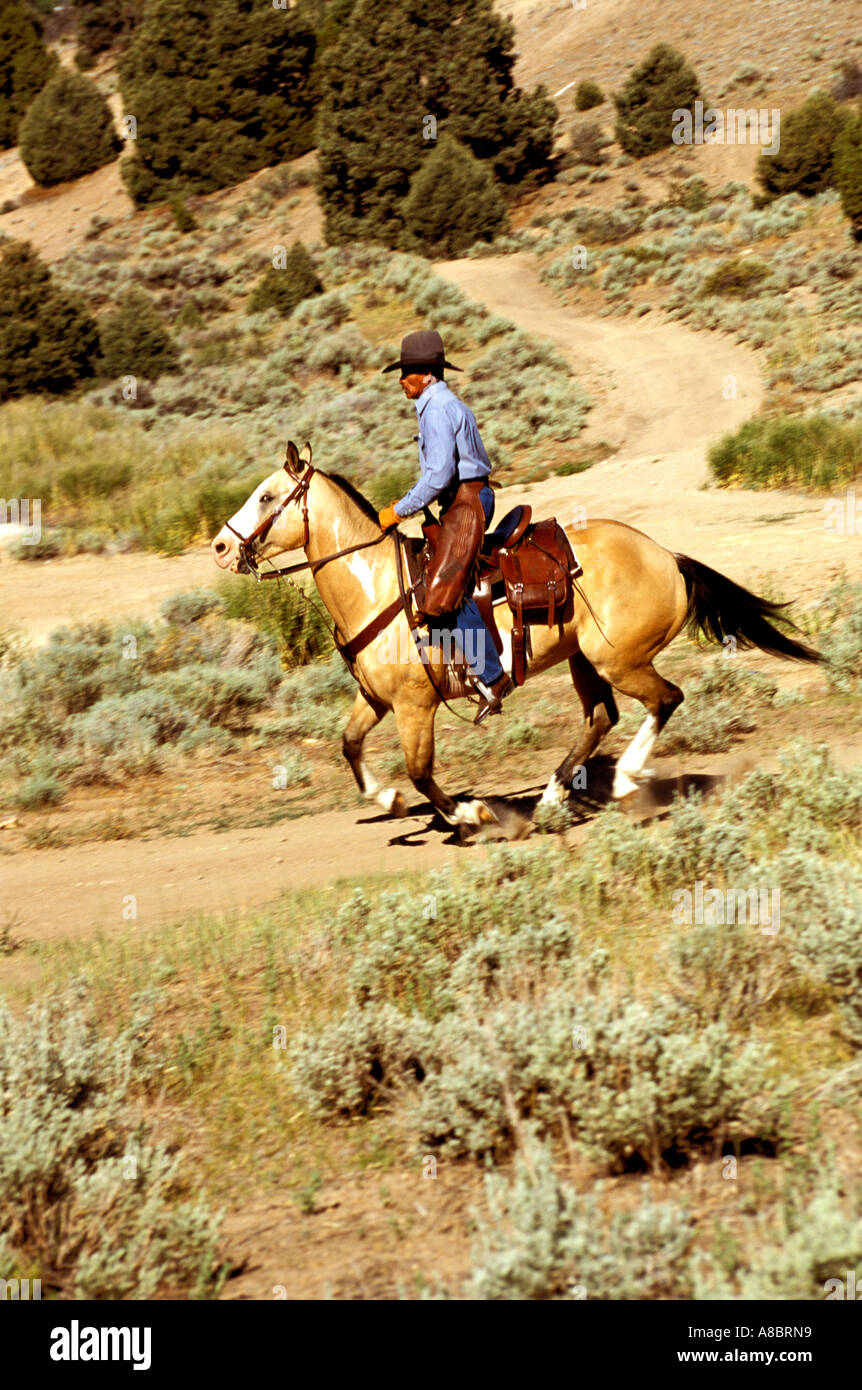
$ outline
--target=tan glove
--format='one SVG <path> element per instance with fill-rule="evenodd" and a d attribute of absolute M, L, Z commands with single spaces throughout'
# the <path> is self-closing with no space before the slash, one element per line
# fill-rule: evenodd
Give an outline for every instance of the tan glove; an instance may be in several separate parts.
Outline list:
<path fill-rule="evenodd" d="M 396 526 L 402 518 L 394 511 L 394 502 L 379 512 L 378 516 L 379 524 L 384 531 Z"/>

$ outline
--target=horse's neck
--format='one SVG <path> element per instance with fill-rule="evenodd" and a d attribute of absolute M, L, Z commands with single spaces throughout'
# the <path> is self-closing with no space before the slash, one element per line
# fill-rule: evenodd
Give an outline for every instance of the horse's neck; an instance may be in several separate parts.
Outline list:
<path fill-rule="evenodd" d="M 338 627 L 345 635 L 350 636 L 391 600 L 396 585 L 391 542 L 381 540 L 379 545 L 371 545 L 322 566 L 315 576 L 320 595 Z M 318 474 L 313 478 L 309 494 L 309 543 L 305 554 L 311 561 L 361 543 L 380 539 L 380 529 L 335 482 Z"/>

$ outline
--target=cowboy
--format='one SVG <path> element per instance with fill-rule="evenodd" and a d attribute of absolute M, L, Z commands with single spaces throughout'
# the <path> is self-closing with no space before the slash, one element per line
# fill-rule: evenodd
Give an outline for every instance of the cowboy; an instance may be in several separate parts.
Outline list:
<path fill-rule="evenodd" d="M 404 497 L 391 503 L 378 514 L 384 531 L 424 508 L 435 498 L 440 502 L 440 521 L 445 531 L 447 514 L 454 521 L 456 496 L 462 502 L 464 489 L 477 492 L 486 527 L 494 514 L 494 495 L 488 481 L 491 466 L 471 410 L 450 390 L 444 379 L 444 369 L 461 371 L 446 360 L 442 339 L 437 331 L 417 331 L 403 337 L 399 360 L 382 369 L 386 372 L 400 370 L 400 384 L 407 398 L 414 401 L 419 427 L 420 478 Z M 474 723 L 501 712 L 503 699 L 516 687 L 501 665 L 494 642 L 472 598 L 468 596 L 446 616 L 482 699 Z M 478 527 L 473 540 L 472 553 L 463 555 L 463 573 L 469 577 L 481 546 L 484 528 Z"/>

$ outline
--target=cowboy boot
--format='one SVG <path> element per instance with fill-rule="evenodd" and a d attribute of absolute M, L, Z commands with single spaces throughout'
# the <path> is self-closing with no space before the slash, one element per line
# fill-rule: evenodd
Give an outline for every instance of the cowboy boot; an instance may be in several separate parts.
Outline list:
<path fill-rule="evenodd" d="M 478 725 L 484 722 L 489 715 L 502 713 L 503 700 L 515 689 L 514 683 L 508 673 L 504 672 L 495 682 L 489 686 L 477 679 L 475 684 L 481 696 L 482 700 L 474 720 L 474 725 Z"/>

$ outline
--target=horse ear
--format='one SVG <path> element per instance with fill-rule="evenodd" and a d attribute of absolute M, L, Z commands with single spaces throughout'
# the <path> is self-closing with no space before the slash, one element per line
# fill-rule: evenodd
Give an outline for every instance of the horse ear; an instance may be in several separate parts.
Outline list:
<path fill-rule="evenodd" d="M 312 449 L 310 443 L 306 442 L 299 456 L 300 458 L 305 464 L 310 465 L 312 460 Z"/>
<path fill-rule="evenodd" d="M 299 453 L 293 441 L 289 441 L 286 448 L 286 454 L 284 463 L 284 467 L 287 471 L 296 472 L 300 463 L 300 458 Z"/>

